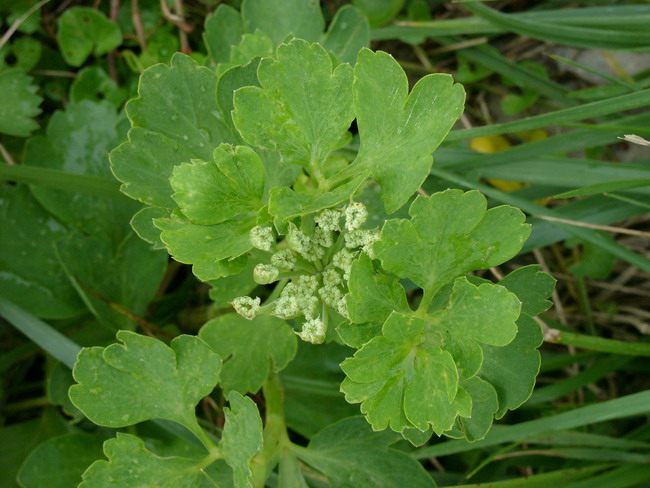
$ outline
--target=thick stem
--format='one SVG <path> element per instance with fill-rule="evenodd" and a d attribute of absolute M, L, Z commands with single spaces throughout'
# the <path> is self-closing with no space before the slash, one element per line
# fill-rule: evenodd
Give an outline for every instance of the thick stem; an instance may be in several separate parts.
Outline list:
<path fill-rule="evenodd" d="M 265 425 L 263 434 L 264 446 L 262 452 L 255 456 L 252 461 L 253 485 L 256 488 L 264 488 L 266 480 L 270 472 L 274 469 L 278 462 L 281 450 L 290 445 L 285 423 L 284 410 L 284 392 L 278 376 L 272 369 L 263 387 L 263 391 L 266 404 L 265 419 Z"/>

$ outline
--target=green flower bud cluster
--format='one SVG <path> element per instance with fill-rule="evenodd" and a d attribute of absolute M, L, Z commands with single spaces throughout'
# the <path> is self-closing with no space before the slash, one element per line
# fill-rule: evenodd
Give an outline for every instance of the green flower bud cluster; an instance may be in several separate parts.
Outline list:
<path fill-rule="evenodd" d="M 296 333 L 304 340 L 316 344 L 324 341 L 327 332 L 328 312 L 332 310 L 347 319 L 347 282 L 353 262 L 362 251 L 374 258 L 372 247 L 379 237 L 379 231 L 360 228 L 368 218 L 366 206 L 359 202 L 352 202 L 345 207 L 338 209 L 325 209 L 313 218 L 314 226 L 306 230 L 300 229 L 293 223 L 289 223 L 285 242 L 277 243 L 272 228 L 259 226 L 251 229 L 250 242 L 254 247 L 270 252 L 277 249 L 271 256 L 269 264 L 261 263 L 254 268 L 254 280 L 260 284 L 270 284 L 282 279 L 288 280 L 276 299 L 262 307 L 258 298 L 241 297 L 234 300 L 233 305 L 238 313 L 247 318 L 253 318 L 256 313 L 263 312 L 284 319 L 304 318 L 301 331 Z"/>

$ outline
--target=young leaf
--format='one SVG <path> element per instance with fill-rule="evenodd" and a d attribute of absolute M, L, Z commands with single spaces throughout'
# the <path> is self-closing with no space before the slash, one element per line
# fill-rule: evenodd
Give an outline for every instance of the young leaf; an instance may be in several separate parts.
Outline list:
<path fill-rule="evenodd" d="M 349 199 L 368 178 L 365 174 L 355 178 L 331 191 L 317 195 L 312 195 L 300 194 L 288 187 L 274 188 L 271 191 L 269 201 L 269 213 L 275 217 L 275 224 L 277 229 L 281 232 L 286 232 L 287 224 L 289 220 L 295 217 L 311 214 L 327 208 L 333 207 Z"/>
<path fill-rule="evenodd" d="M 340 141 L 348 129 L 354 117 L 352 110 L 352 68 L 345 63 L 333 69 L 332 61 L 326 50 L 318 44 L 311 44 L 297 39 L 278 47 L 276 59 L 266 58 L 261 61 L 257 73 L 261 88 L 253 86 L 241 88 L 235 93 L 233 119 L 244 140 L 250 144 L 262 148 L 279 151 L 285 162 L 294 163 L 317 169 L 323 163 L 330 152 L 338 147 Z"/>
<path fill-rule="evenodd" d="M 173 196 L 184 215 L 196 224 L 212 225 L 233 219 L 243 214 L 256 213 L 262 206 L 265 168 L 258 155 L 252 150 L 244 146 L 234 146 L 223 144 L 216 149 L 210 162 L 195 160 L 191 163 L 184 163 L 174 168 L 171 184 L 175 192 Z"/>
<path fill-rule="evenodd" d="M 407 76 L 397 62 L 387 53 L 363 49 L 359 53 L 354 70 L 354 106 L 361 144 L 358 156 L 348 171 L 362 171 L 369 169 L 373 178 L 381 184 L 381 197 L 388 213 L 392 213 L 401 207 L 420 186 L 428 174 L 433 161 L 431 154 L 440 144 L 462 112 L 465 96 L 462 86 L 454 83 L 449 75 L 441 74 L 428 75 L 417 82 L 409 96 Z"/>
<path fill-rule="evenodd" d="M 410 207 L 411 220 L 388 220 L 382 230 L 380 241 L 375 244 L 374 249 L 384 268 L 402 278 L 410 279 L 426 291 L 433 293 L 455 277 L 472 270 L 488 268 L 502 263 L 516 255 L 530 233 L 530 226 L 524 223 L 525 217 L 520 210 L 507 206 L 494 207 L 486 212 L 486 199 L 477 191 L 447 190 L 428 197 L 418 197 Z"/>
<path fill-rule="evenodd" d="M 122 34 L 118 25 L 110 20 L 101 12 L 93 8 L 81 7 L 73 7 L 68 9 L 59 17 L 57 38 L 61 48 L 61 53 L 67 63 L 73 66 L 81 66 L 90 54 L 101 56 L 118 47 L 122 42 Z"/>
<path fill-rule="evenodd" d="M 171 255 L 179 262 L 193 265 L 193 273 L 200 279 L 206 281 L 219 278 L 225 275 L 222 260 L 230 260 L 240 257 L 252 248 L 249 239 L 248 233 L 256 224 L 255 217 L 227 221 L 211 226 L 194 224 L 181 216 L 176 216 L 171 218 L 160 218 L 154 220 L 155 226 L 161 230 L 161 238 L 167 247 Z"/>
<path fill-rule="evenodd" d="M 365 253 L 353 262 L 348 283 L 349 292 L 346 297 L 347 308 L 350 321 L 342 324 L 336 330 L 347 345 L 358 348 L 377 335 L 381 330 L 382 325 L 393 311 L 405 313 L 410 312 L 404 289 L 396 278 L 391 277 L 374 267 L 370 258 Z"/>
<path fill-rule="evenodd" d="M 245 397 L 233 390 L 227 397 L 231 408 L 224 408 L 225 422 L 222 438 L 219 444 L 219 449 L 225 460 L 233 470 L 234 483 L 237 488 L 252 488 L 252 474 L 250 464 L 253 457 L 261 450 L 263 445 L 262 422 L 255 404 L 249 397 Z"/>
<path fill-rule="evenodd" d="M 123 183 L 122 191 L 131 197 L 144 203 L 173 209 L 176 205 L 171 197 L 173 192 L 169 182 L 174 166 L 192 159 L 210 160 L 215 148 L 224 143 L 236 143 L 236 138 L 221 119 L 215 97 L 216 77 L 210 69 L 200 66 L 189 56 L 178 53 L 173 56 L 171 66 L 159 64 L 147 69 L 141 76 L 138 91 L 139 97 L 128 102 L 126 110 L 133 127 L 129 133 L 129 140 L 113 151 L 111 155 L 112 172 Z"/>
<path fill-rule="evenodd" d="M 194 411 L 196 404 L 213 390 L 218 381 L 221 362 L 219 357 L 210 347 L 197 337 L 182 335 L 175 338 L 169 347 L 158 340 L 126 331 L 119 331 L 116 336 L 123 344 L 113 344 L 105 348 L 99 347 L 86 348 L 82 350 L 73 371 L 73 376 L 78 383 L 70 388 L 69 395 L 73 403 L 91 420 L 98 425 L 117 428 L 126 426 L 150 419 L 165 419 L 179 423 L 195 433 L 199 430 Z"/>
<path fill-rule="evenodd" d="M 107 440 L 104 445 L 104 451 L 109 460 L 99 460 L 93 463 L 83 474 L 83 481 L 78 488 L 104 488 L 111 485 L 127 487 L 134 486 L 155 486 L 161 488 L 203 488 L 206 475 L 203 471 L 202 459 L 193 459 L 178 457 L 159 457 L 147 449 L 141 439 L 133 435 L 118 432 L 115 438 Z"/>
<path fill-rule="evenodd" d="M 207 343 L 222 357 L 226 358 L 221 371 L 221 385 L 225 392 L 235 390 L 243 394 L 248 392 L 255 393 L 262 387 L 271 367 L 276 372 L 282 370 L 295 357 L 297 346 L 297 337 L 285 321 L 269 316 L 259 316 L 252 320 L 247 320 L 236 314 L 226 314 L 210 321 L 201 328 L 198 336 Z"/>
<path fill-rule="evenodd" d="M 312 438 L 307 448 L 296 449 L 295 454 L 305 462 L 327 476 L 331 486 L 348 487 L 396 488 L 406 486 L 414 488 L 435 488 L 435 483 L 419 463 L 406 453 L 389 447 L 395 440 L 394 435 L 373 432 L 362 418 L 352 417 L 338 422 L 329 426 Z"/>
<path fill-rule="evenodd" d="M 0 100 L 0 133 L 21 137 L 27 137 L 39 126 L 32 118 L 41 113 L 39 106 L 43 99 L 37 93 L 38 87 L 32 84 L 32 78 L 20 70 L 16 69 L 11 69 L 0 72 L 0 92 L 2 96 Z"/>

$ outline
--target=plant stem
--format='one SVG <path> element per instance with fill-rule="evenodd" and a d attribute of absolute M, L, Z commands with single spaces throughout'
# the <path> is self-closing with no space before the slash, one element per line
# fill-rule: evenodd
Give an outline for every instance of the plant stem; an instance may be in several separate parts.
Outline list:
<path fill-rule="evenodd" d="M 282 450 L 288 449 L 291 444 L 287 433 L 284 414 L 284 392 L 278 376 L 272 369 L 263 387 L 264 398 L 266 402 L 265 421 L 263 436 L 263 450 L 253 458 L 251 465 L 253 476 L 253 487 L 258 488 L 263 488 L 270 472 L 275 468 Z"/>

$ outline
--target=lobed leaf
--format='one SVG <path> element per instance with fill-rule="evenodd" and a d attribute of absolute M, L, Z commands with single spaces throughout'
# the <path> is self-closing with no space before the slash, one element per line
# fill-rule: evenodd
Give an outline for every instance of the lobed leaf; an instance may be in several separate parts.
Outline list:
<path fill-rule="evenodd" d="M 473 270 L 488 268 L 502 263 L 516 255 L 530 233 L 530 226 L 524 223 L 525 215 L 515 207 L 501 206 L 486 211 L 487 201 L 478 191 L 447 190 L 428 197 L 417 197 L 409 209 L 412 220 L 388 220 L 382 229 L 381 238 L 375 245 L 374 249 L 384 268 L 401 278 L 408 278 L 426 291 L 433 293 L 455 277 Z"/>
<path fill-rule="evenodd" d="M 226 462 L 233 470 L 234 485 L 238 488 L 252 488 L 251 459 L 263 448 L 262 422 L 255 403 L 248 397 L 244 397 L 236 391 L 232 391 L 227 397 L 231 408 L 224 408 L 225 424 L 219 448 Z"/>
<path fill-rule="evenodd" d="M 104 452 L 109 461 L 99 460 L 93 463 L 83 474 L 83 481 L 78 488 L 104 488 L 111 485 L 128 487 L 153 486 L 161 488 L 203 488 L 211 485 L 204 483 L 205 475 L 202 470 L 201 459 L 194 459 L 178 457 L 160 457 L 148 450 L 142 440 L 134 435 L 123 433 L 117 433 L 115 438 L 107 440 L 104 444 Z"/>
<path fill-rule="evenodd" d="M 235 125 L 246 142 L 256 147 L 279 151 L 285 162 L 306 166 L 323 163 L 330 152 L 338 147 L 340 141 L 348 129 L 354 117 L 352 109 L 352 68 L 345 63 L 333 68 L 332 61 L 326 50 L 319 45 L 296 39 L 287 44 L 280 45 L 277 50 L 276 59 L 266 58 L 261 61 L 257 73 L 261 87 L 251 86 L 241 88 L 235 92 L 233 118 Z"/>
<path fill-rule="evenodd" d="M 101 12 L 95 9 L 86 7 L 73 7 L 65 10 L 58 20 L 58 26 L 57 39 L 61 48 L 61 53 L 68 64 L 76 67 L 81 66 L 90 55 L 101 56 L 118 47 L 122 42 L 122 34 L 118 25 L 109 19 Z"/>
<path fill-rule="evenodd" d="M 373 250 L 385 269 L 414 282 L 424 290 L 419 309 L 414 312 L 408 306 L 404 291 L 398 281 L 373 265 L 368 257 L 361 257 L 352 265 L 347 300 L 350 323 L 341 325 L 337 330 L 345 342 L 360 349 L 340 365 L 347 377 L 340 387 L 349 402 L 358 404 L 375 430 L 391 427 L 418 445 L 427 438 L 427 431 L 475 440 L 485 435 L 494 418 L 524 401 L 530 394 L 539 366 L 537 326 L 530 328 L 530 316 L 521 310 L 536 314 L 548 308 L 547 297 L 553 289 L 554 280 L 533 267 L 525 267 L 510 274 L 499 285 L 472 277 L 459 276 L 474 269 L 496 265 L 515 255 L 530 231 L 522 213 L 511 207 L 499 207 L 486 211 L 486 199 L 478 193 L 447 190 L 426 198 L 418 197 L 408 211 L 413 218 L 387 221 Z M 503 370 L 504 362 L 513 366 Z"/>
<path fill-rule="evenodd" d="M 350 168 L 350 172 L 370 170 L 371 176 L 379 182 L 382 188 L 381 197 L 388 213 L 392 213 L 401 207 L 420 186 L 428 174 L 433 160 L 431 154 L 440 144 L 462 112 L 465 97 L 462 85 L 454 84 L 450 75 L 440 74 L 428 75 L 418 81 L 408 95 L 408 79 L 401 67 L 389 54 L 364 49 L 359 52 L 354 71 L 354 106 L 361 143 L 358 156 Z"/>
<path fill-rule="evenodd" d="M 252 320 L 247 320 L 236 314 L 227 314 L 216 318 L 206 323 L 199 332 L 199 337 L 212 347 L 220 356 L 226 358 L 221 371 L 221 385 L 225 392 L 235 390 L 243 394 L 248 392 L 255 393 L 261 388 L 268 375 L 271 368 L 276 372 L 284 369 L 296 354 L 297 346 L 296 335 L 285 321 L 269 316 L 261 315 Z"/>
<path fill-rule="evenodd" d="M 117 179 L 123 183 L 122 190 L 127 195 L 144 203 L 172 209 L 176 206 L 171 197 L 173 192 L 169 182 L 174 166 L 194 159 L 211 160 L 214 149 L 223 143 L 236 143 L 236 138 L 222 120 L 215 97 L 216 77 L 210 69 L 200 66 L 189 56 L 178 53 L 172 57 L 171 65 L 158 64 L 148 69 L 142 74 L 138 89 L 138 96 L 127 104 L 126 111 L 133 127 L 129 132 L 129 140 L 111 152 L 111 168 Z"/>
<path fill-rule="evenodd" d="M 195 160 L 190 163 L 184 163 L 174 168 L 171 184 L 175 192 L 172 196 L 179 206 L 183 214 L 194 223 L 204 225 L 212 225 L 221 223 L 244 214 L 256 213 L 262 206 L 265 168 L 258 155 L 252 150 L 244 146 L 234 146 L 223 144 L 216 149 L 210 162 Z"/>
<path fill-rule="evenodd" d="M 72 373 L 77 383 L 70 388 L 69 395 L 73 403 L 91 420 L 98 425 L 117 428 L 152 419 L 164 419 L 176 422 L 195 432 L 199 428 L 195 418 L 194 408 L 199 401 L 210 393 L 218 382 L 221 365 L 221 359 L 210 347 L 197 337 L 184 335 L 176 337 L 169 347 L 158 340 L 126 331 L 118 331 L 117 337 L 121 344 L 113 344 L 107 347 L 91 347 L 82 350 Z"/>
<path fill-rule="evenodd" d="M 200 279 L 206 281 L 224 276 L 223 260 L 233 260 L 241 256 L 251 249 L 248 235 L 250 230 L 256 225 L 255 217 L 238 220 L 233 220 L 210 226 L 194 224 L 179 215 L 171 218 L 160 218 L 154 220 L 154 225 L 161 230 L 161 239 L 167 247 L 171 255 L 179 262 L 193 265 L 193 273 Z"/>
<path fill-rule="evenodd" d="M 0 92 L 2 96 L 0 100 L 0 133 L 21 137 L 26 137 L 39 127 L 38 123 L 31 118 L 41 114 L 39 106 L 42 101 L 41 97 L 37 95 L 38 87 L 32 83 L 32 78 L 20 70 L 16 69 L 11 69 L 0 72 Z"/>
<path fill-rule="evenodd" d="M 370 486 L 380 488 L 393 488 L 406 485 L 416 488 L 435 488 L 435 483 L 419 463 L 406 453 L 389 447 L 395 440 L 392 435 L 373 432 L 362 418 L 352 417 L 340 421 L 327 427 L 312 438 L 307 448 L 296 450 L 296 456 L 325 475 L 330 482 L 330 486 L 345 487 Z"/>

